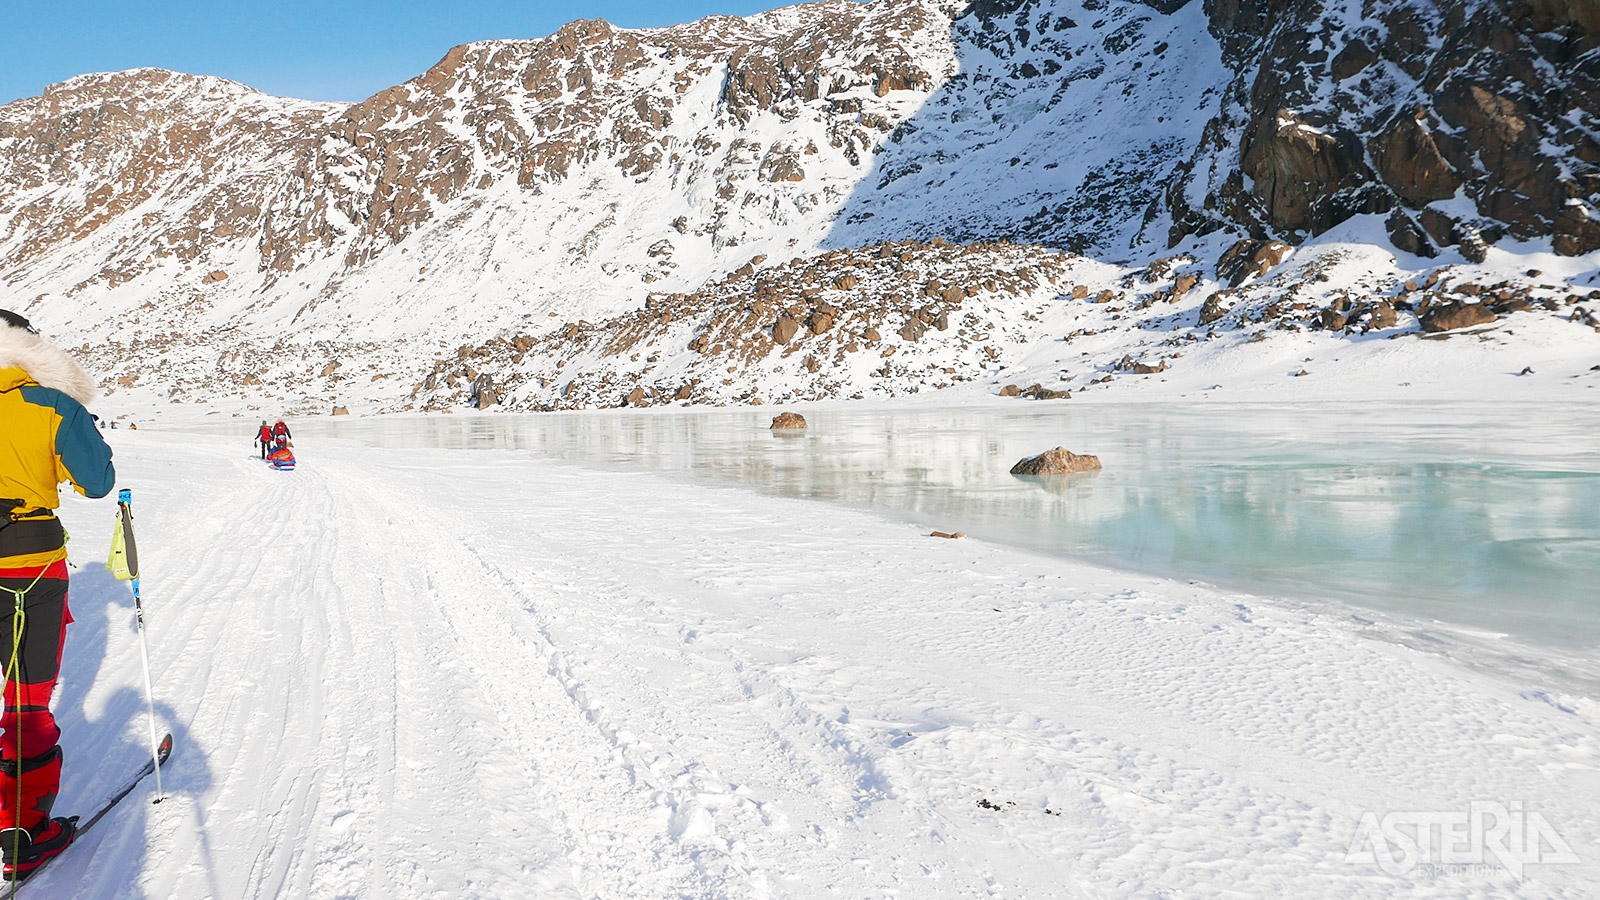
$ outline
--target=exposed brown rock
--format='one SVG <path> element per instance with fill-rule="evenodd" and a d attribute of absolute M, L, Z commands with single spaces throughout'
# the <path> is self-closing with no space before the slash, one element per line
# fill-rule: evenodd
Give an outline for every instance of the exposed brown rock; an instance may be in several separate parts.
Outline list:
<path fill-rule="evenodd" d="M 784 182 L 800 182 L 805 180 L 806 176 L 797 154 L 792 151 L 771 154 L 761 166 L 759 173 L 763 180 L 771 183 Z"/>
<path fill-rule="evenodd" d="M 1036 456 L 1022 459 L 1009 470 L 1011 475 L 1055 475 L 1068 474 L 1101 469 L 1101 464 L 1096 456 L 1075 454 L 1062 447 L 1058 447 Z"/>
<path fill-rule="evenodd" d="M 1385 219 L 1385 227 L 1391 241 L 1398 249 L 1411 254 L 1427 257 L 1437 256 L 1437 251 L 1427 234 L 1413 218 L 1400 209 L 1396 209 Z"/>
<path fill-rule="evenodd" d="M 1419 106 L 1397 116 L 1391 127 L 1374 142 L 1373 157 L 1379 174 L 1407 205 L 1420 207 L 1431 201 L 1449 199 L 1455 195 L 1462 182 L 1440 151 L 1431 134 L 1428 111 Z"/>
<path fill-rule="evenodd" d="M 1216 268 L 1218 278 L 1228 283 L 1230 287 L 1237 287 L 1250 278 L 1263 276 L 1269 270 L 1283 261 L 1292 248 L 1284 242 L 1252 239 L 1242 239 L 1234 244 L 1219 258 Z"/>
<path fill-rule="evenodd" d="M 1477 326 L 1494 322 L 1496 317 L 1486 305 L 1456 301 L 1431 305 L 1419 320 L 1423 332 L 1436 333 Z"/>
<path fill-rule="evenodd" d="M 1345 81 L 1380 59 L 1367 43 L 1359 39 L 1353 39 L 1335 56 L 1332 63 L 1331 74 L 1336 81 Z"/>
<path fill-rule="evenodd" d="M 801 414 L 789 412 L 784 412 L 776 416 L 772 421 L 769 430 L 803 429 L 807 427 L 806 421 Z"/>
<path fill-rule="evenodd" d="M 1247 133 L 1241 157 L 1241 170 L 1252 179 L 1254 194 L 1266 208 L 1271 223 L 1280 230 L 1320 233 L 1340 221 L 1340 217 L 1324 202 L 1338 192 L 1347 178 L 1358 177 L 1365 168 L 1362 147 L 1350 136 L 1307 125 L 1295 112 L 1280 107 L 1274 116 L 1258 115 L 1255 130 Z"/>
<path fill-rule="evenodd" d="M 1208 325 L 1226 316 L 1231 308 L 1232 295 L 1225 291 L 1216 291 L 1205 299 L 1198 314 L 1198 324 L 1203 325 Z"/>
<path fill-rule="evenodd" d="M 1459 241 L 1458 224 L 1454 218 L 1434 208 L 1430 207 L 1418 213 L 1417 222 L 1437 246 L 1448 246 Z"/>
<path fill-rule="evenodd" d="M 1369 328 L 1373 330 L 1381 330 L 1395 327 L 1398 321 L 1397 309 L 1389 301 L 1380 301 L 1373 304 L 1370 310 Z"/>
<path fill-rule="evenodd" d="M 499 391 L 490 376 L 482 375 L 475 381 L 474 390 L 476 405 L 479 410 L 486 409 L 499 403 Z"/>
<path fill-rule="evenodd" d="M 1129 355 L 1125 355 L 1115 366 L 1116 370 L 1136 374 L 1155 374 L 1166 371 L 1167 366 L 1164 360 L 1158 366 L 1152 366 L 1135 360 Z"/>

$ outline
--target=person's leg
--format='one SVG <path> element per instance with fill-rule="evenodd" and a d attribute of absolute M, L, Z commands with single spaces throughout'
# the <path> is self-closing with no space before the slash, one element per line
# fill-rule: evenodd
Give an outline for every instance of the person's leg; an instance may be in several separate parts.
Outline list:
<path fill-rule="evenodd" d="M 66 626 L 70 619 L 67 603 L 68 582 L 65 563 L 56 563 L 34 584 L 33 571 L 0 570 L 0 606 L 0 649 L 5 655 L 4 713 L 0 717 L 0 859 L 5 859 L 8 870 L 22 870 L 65 847 L 70 838 L 50 817 L 60 785 L 62 757 L 59 746 L 60 730 L 48 706 L 58 677 Z M 17 621 L 13 591 L 25 589 L 22 621 Z M 10 637 L 20 629 L 21 640 L 15 647 Z M 25 844 L 21 857 L 13 858 L 20 845 Z"/>

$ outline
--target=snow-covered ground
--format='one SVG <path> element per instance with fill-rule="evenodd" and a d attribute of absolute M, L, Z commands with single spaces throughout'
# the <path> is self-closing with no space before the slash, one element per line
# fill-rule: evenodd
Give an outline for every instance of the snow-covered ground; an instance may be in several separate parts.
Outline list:
<path fill-rule="evenodd" d="M 301 439 L 298 472 L 268 472 L 239 438 L 113 431 L 121 486 L 133 488 L 160 714 L 178 739 L 163 805 L 128 804 L 24 892 L 36 898 L 324 898 L 1587 897 L 1600 878 L 1600 704 L 1458 667 L 1436 655 L 1356 635 L 1345 623 L 1264 600 L 967 541 L 944 541 L 868 513 L 641 473 L 599 472 L 507 451 L 387 450 L 334 439 Z M 73 613 L 59 706 L 67 758 L 61 810 L 86 808 L 146 752 L 129 593 L 101 568 L 112 517 L 108 501 L 69 500 L 62 512 L 74 537 Z M 1506 869 L 1491 851 L 1480 865 L 1442 867 L 1438 841 L 1400 876 L 1347 856 L 1365 814 L 1455 823 L 1477 802 L 1545 823 L 1577 860 Z M 1405 848 L 1381 837 L 1355 849 L 1399 854 Z"/>

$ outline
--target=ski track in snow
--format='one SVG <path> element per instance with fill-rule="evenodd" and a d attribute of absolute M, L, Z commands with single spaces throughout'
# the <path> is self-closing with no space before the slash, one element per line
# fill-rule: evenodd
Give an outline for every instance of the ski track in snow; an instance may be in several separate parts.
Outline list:
<path fill-rule="evenodd" d="M 234 441 L 143 431 L 111 433 L 123 486 L 133 488 L 157 695 L 178 742 L 163 804 L 127 803 L 26 891 L 43 898 L 295 898 L 1258 897 L 1584 897 L 1600 879 L 1600 727 L 1592 699 L 1550 696 L 1386 642 L 1351 638 L 1346 626 L 1263 600 L 969 542 L 941 542 L 860 512 L 634 473 L 600 473 L 508 452 L 390 451 L 339 441 L 300 441 L 300 469 L 270 472 Z M 138 657 L 125 590 L 101 568 L 111 504 L 73 500 L 62 510 L 74 541 L 73 625 L 60 703 L 67 760 L 61 811 L 85 809 L 146 752 Z M 1471 800 L 1521 801 L 1546 817 L 1582 860 L 1510 873 L 1389 875 L 1344 859 L 1358 819 L 1367 810 L 1465 810 Z"/>

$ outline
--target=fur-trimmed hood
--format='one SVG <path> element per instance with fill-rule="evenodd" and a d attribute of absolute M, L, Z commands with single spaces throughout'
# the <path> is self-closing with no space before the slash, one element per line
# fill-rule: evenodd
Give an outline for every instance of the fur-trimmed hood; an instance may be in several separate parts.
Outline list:
<path fill-rule="evenodd" d="M 8 390 L 22 383 L 13 372 L 4 371 L 12 368 L 21 369 L 27 377 L 41 386 L 59 390 L 86 406 L 95 399 L 98 393 L 96 382 L 84 369 L 65 352 L 25 329 L 0 323 L 0 390 Z"/>

